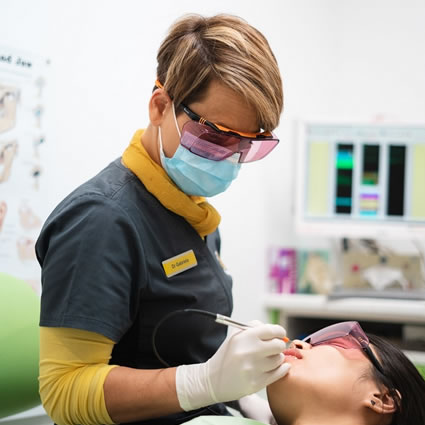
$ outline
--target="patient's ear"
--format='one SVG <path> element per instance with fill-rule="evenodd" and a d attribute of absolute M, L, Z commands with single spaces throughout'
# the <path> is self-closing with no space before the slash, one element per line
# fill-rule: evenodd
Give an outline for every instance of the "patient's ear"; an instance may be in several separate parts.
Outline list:
<path fill-rule="evenodd" d="M 369 397 L 363 401 L 364 406 L 371 409 L 377 413 L 383 414 L 387 414 L 394 413 L 397 409 L 397 403 L 393 396 L 389 394 L 388 389 L 384 388 L 381 390 L 379 390 L 372 393 L 369 393 Z"/>

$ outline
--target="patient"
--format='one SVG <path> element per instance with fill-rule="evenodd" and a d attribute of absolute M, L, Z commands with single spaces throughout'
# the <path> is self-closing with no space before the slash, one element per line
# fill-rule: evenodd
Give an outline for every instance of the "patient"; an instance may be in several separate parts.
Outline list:
<path fill-rule="evenodd" d="M 425 381 L 414 366 L 399 349 L 382 339 L 375 336 L 366 336 L 357 322 L 342 322 L 323 329 L 309 336 L 302 341 L 294 340 L 289 349 L 285 350 L 285 361 L 291 363 L 291 368 L 286 376 L 268 387 L 267 393 L 271 409 L 278 425 L 393 425 L 425 425 Z"/>
<path fill-rule="evenodd" d="M 278 425 L 425 425 L 425 381 L 415 367 L 399 349 L 379 337 L 366 335 L 357 322 L 341 322 L 322 329 L 308 336 L 302 341 L 294 340 L 285 352 L 285 361 L 292 364 L 288 374 L 267 388 L 269 404 Z M 186 423 L 190 425 L 262 425 L 258 422 L 238 417 L 202 416 Z"/>

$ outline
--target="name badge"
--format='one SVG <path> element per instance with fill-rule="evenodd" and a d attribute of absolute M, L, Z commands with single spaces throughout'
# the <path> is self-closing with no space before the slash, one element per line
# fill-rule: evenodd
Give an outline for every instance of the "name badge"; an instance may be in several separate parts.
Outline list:
<path fill-rule="evenodd" d="M 166 260 L 162 261 L 162 263 L 165 273 L 168 278 L 183 272 L 196 266 L 197 266 L 197 261 L 193 250 L 189 250 L 171 258 Z"/>

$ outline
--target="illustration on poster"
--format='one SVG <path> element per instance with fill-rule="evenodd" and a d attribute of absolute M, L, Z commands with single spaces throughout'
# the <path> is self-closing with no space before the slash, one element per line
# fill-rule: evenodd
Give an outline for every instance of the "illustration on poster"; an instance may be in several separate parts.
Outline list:
<path fill-rule="evenodd" d="M 6 86 L 0 85 L 0 133 L 7 131 L 11 129 L 15 126 L 16 122 L 16 114 L 17 104 L 19 100 L 19 91 L 16 87 Z"/>
<path fill-rule="evenodd" d="M 22 203 L 19 209 L 19 213 L 20 223 L 22 227 L 26 230 L 30 230 L 36 228 L 36 229 L 41 227 L 41 221 L 39 217 L 33 212 L 31 208 L 28 204 L 27 201 L 22 201 Z M 1 207 L 1 202 L 0 204 L 0 209 Z"/>
<path fill-rule="evenodd" d="M 45 150 L 49 148 L 45 125 L 46 116 L 45 92 L 48 80 L 47 76 L 49 60 L 31 52 L 15 48 L 0 45 L 0 189 L 1 193 L 0 204 L 0 270 L 21 280 L 31 287 L 38 294 L 40 290 L 40 274 L 34 251 L 34 242 L 46 215 L 44 208 L 47 187 L 43 186 L 43 177 L 46 166 L 44 159 Z"/>
<path fill-rule="evenodd" d="M 0 133 L 3 133 L 14 128 L 16 124 L 16 116 L 17 104 L 19 100 L 19 91 L 16 87 L 4 85 L 0 85 Z M 7 181 L 10 176 L 13 161 L 17 151 L 17 144 L 16 140 L 7 140 L 0 143 L 0 183 Z"/>
<path fill-rule="evenodd" d="M 16 140 L 11 140 L 13 141 L 0 142 L 0 184 L 8 180 L 10 176 L 11 172 L 12 165 L 16 155 L 18 146 Z"/>
<path fill-rule="evenodd" d="M 37 259 L 35 257 L 35 240 L 27 237 L 21 236 L 17 241 L 17 247 L 18 255 L 21 261 L 33 260 Z"/>

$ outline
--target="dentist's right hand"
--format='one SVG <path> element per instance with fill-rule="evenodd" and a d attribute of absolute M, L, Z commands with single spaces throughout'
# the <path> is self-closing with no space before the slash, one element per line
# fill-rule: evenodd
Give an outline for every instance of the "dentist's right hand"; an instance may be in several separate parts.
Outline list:
<path fill-rule="evenodd" d="M 252 327 L 235 333 L 227 337 L 216 353 L 205 363 L 178 366 L 176 374 L 176 386 L 179 403 L 183 410 L 188 411 L 216 403 L 237 400 L 242 397 L 256 392 L 286 375 L 290 367 L 289 363 L 284 363 L 284 356 L 283 351 L 287 344 L 281 339 L 287 335 L 284 328 L 278 325 L 266 324 L 260 324 L 256 322 Z"/>

